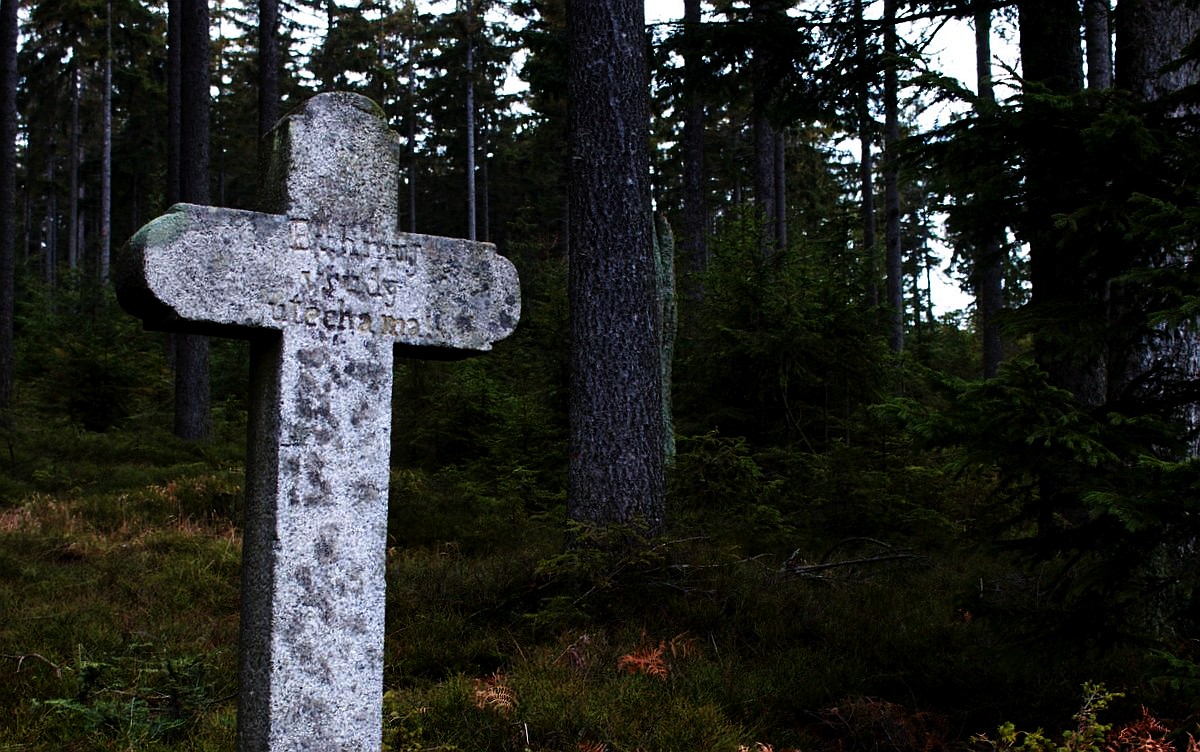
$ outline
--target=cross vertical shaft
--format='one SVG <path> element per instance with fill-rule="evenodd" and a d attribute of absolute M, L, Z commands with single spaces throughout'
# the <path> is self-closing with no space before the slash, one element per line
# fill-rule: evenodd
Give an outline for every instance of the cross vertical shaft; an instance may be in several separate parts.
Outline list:
<path fill-rule="evenodd" d="M 252 417 L 243 572 L 239 717 L 239 751 L 376 750 L 380 748 L 384 625 L 384 597 L 390 412 L 378 407 L 389 402 L 392 385 L 392 345 L 376 338 L 352 337 L 336 345 L 340 351 L 334 363 L 329 337 L 347 337 L 320 329 L 299 329 L 253 341 L 252 385 L 255 409 Z"/>

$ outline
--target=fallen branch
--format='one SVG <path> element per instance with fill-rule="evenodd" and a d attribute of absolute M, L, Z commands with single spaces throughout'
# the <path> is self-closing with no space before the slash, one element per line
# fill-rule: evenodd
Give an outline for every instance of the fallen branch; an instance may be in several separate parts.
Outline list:
<path fill-rule="evenodd" d="M 6 654 L 0 655 L 0 657 L 17 660 L 17 667 L 16 671 L 19 673 L 26 658 L 34 658 L 43 662 L 49 666 L 54 670 L 56 678 L 61 678 L 62 674 L 61 668 L 50 660 L 39 654 L 34 653 L 24 655 Z"/>
<path fill-rule="evenodd" d="M 807 576 L 824 571 L 838 568 L 880 563 L 892 561 L 911 560 L 921 558 L 910 551 L 898 551 L 893 553 L 834 562 L 826 562 L 815 564 L 796 564 L 786 563 L 784 567 L 785 571 L 803 576 Z"/>

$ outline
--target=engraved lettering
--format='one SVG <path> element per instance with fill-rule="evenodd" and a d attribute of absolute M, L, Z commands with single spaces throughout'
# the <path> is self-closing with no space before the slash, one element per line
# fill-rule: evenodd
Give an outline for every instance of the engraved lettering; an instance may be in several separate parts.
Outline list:
<path fill-rule="evenodd" d="M 308 223 L 302 220 L 292 220 L 289 224 L 289 237 L 290 247 L 294 250 L 308 250 L 310 247 L 310 239 Z"/>

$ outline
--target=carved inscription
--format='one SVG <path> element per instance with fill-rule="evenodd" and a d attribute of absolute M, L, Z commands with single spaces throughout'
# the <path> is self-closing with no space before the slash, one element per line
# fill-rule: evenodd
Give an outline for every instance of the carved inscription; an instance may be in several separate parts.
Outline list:
<path fill-rule="evenodd" d="M 412 287 L 412 278 L 418 274 L 418 249 L 401 237 L 374 235 L 360 227 L 318 223 L 294 219 L 289 222 L 289 248 L 305 260 L 291 298 L 272 304 L 272 316 L 276 321 L 298 323 L 340 331 L 352 331 L 410 339 L 430 335 L 419 319 L 404 316 L 396 307 L 405 287 Z"/>

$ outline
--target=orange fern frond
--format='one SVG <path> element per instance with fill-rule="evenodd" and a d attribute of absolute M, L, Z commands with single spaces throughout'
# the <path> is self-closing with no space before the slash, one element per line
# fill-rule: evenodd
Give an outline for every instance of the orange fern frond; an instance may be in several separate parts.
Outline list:
<path fill-rule="evenodd" d="M 590 742 L 582 741 L 578 743 L 578 748 L 579 752 L 608 752 L 607 746 L 599 742 Z"/>
<path fill-rule="evenodd" d="M 656 648 L 643 648 L 621 657 L 618 662 L 618 668 L 630 674 L 641 674 L 654 677 L 665 681 L 669 676 L 669 668 L 663 656 L 666 649 L 666 643 L 661 641 Z"/>
<path fill-rule="evenodd" d="M 482 710 L 491 710 L 506 716 L 516 705 L 516 694 L 506 683 L 506 678 L 498 672 L 485 679 L 475 679 L 474 703 L 476 707 Z"/>
<path fill-rule="evenodd" d="M 685 633 L 681 633 L 670 640 L 669 647 L 671 657 L 677 660 L 693 658 L 701 655 L 700 642 L 698 639 Z"/>
<path fill-rule="evenodd" d="M 1169 730 L 1143 706 L 1141 718 L 1125 725 L 1115 732 L 1110 732 L 1105 745 L 1106 752 L 1173 752 L 1175 747 L 1166 740 Z"/>

